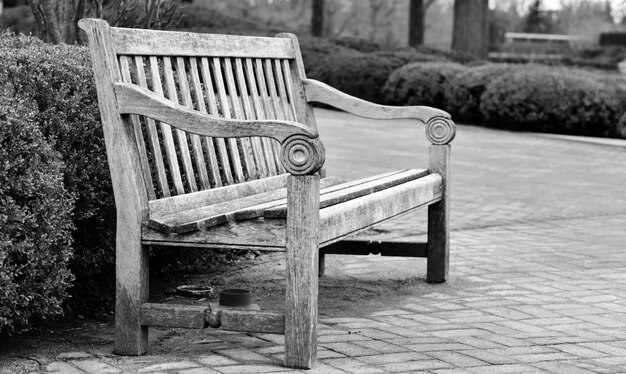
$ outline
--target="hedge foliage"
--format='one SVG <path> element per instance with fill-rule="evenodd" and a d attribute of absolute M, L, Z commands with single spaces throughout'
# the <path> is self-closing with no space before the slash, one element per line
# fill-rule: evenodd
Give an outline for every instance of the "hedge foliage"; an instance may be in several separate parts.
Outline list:
<path fill-rule="evenodd" d="M 71 256 L 71 237 L 72 223 L 70 217 L 74 199 L 63 187 L 63 163 L 58 153 L 52 149 L 41 132 L 35 120 L 36 109 L 16 98 L 10 87 L 4 85 L 0 90 L 0 324 L 0 333 L 11 334 L 27 329 L 32 319 L 43 319 L 62 313 L 61 304 L 65 299 L 73 277 L 67 266 Z"/>
<path fill-rule="evenodd" d="M 85 47 L 61 45 L 55 46 L 46 44 L 33 37 L 15 36 L 5 33 L 0 36 L 0 68 L 1 86 L 10 86 L 21 100 L 32 103 L 34 109 L 32 119 L 53 149 L 59 153 L 65 165 L 62 169 L 64 188 L 76 198 L 73 208 L 73 259 L 70 266 L 76 278 L 76 286 L 72 292 L 83 306 L 91 303 L 95 305 L 113 294 L 112 267 L 114 248 L 115 212 L 110 179 L 103 138 L 90 59 Z"/>
<path fill-rule="evenodd" d="M 472 67 L 447 64 L 418 63 L 404 66 L 391 74 L 383 90 L 387 103 L 397 105 L 428 105 L 442 108 L 450 112 L 457 121 L 515 130 L 548 132 L 589 136 L 626 137 L 625 120 L 620 118 L 626 110 L 626 82 L 619 76 L 579 69 L 533 65 L 488 64 Z"/>

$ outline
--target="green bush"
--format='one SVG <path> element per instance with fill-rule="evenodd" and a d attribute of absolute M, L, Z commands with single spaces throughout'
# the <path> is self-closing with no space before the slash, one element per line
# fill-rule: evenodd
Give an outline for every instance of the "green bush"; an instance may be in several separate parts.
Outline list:
<path fill-rule="evenodd" d="M 316 54 L 317 61 L 312 62 L 307 55 L 303 53 L 304 62 L 307 69 L 307 76 L 324 82 L 346 93 L 372 102 L 381 103 L 385 101 L 381 91 L 389 75 L 397 68 L 410 62 L 421 61 L 436 61 L 442 58 L 422 54 L 412 51 L 384 51 L 367 54 L 352 50 L 344 51 L 336 53 L 331 53 L 319 58 L 320 54 Z"/>
<path fill-rule="evenodd" d="M 468 69 L 457 75 L 453 75 L 446 86 L 444 95 L 446 104 L 445 109 L 454 117 L 456 121 L 471 123 L 482 123 L 482 116 L 479 105 L 481 96 L 484 91 L 487 84 L 494 79 L 504 74 L 510 73 L 519 68 L 519 66 L 507 64 L 488 64 Z"/>
<path fill-rule="evenodd" d="M 72 276 L 67 267 L 71 254 L 71 218 L 72 199 L 63 186 L 63 164 L 58 153 L 51 148 L 35 122 L 36 110 L 26 103 L 17 101 L 8 86 L 0 87 L 0 186 L 0 333 L 11 334 L 27 329 L 32 319 L 43 319 L 62 313 L 61 305 L 65 298 Z"/>
<path fill-rule="evenodd" d="M 389 77 L 383 89 L 385 97 L 385 102 L 392 105 L 424 105 L 442 108 L 446 107 L 445 96 L 446 88 L 455 77 L 465 72 L 468 68 L 462 65 L 455 63 L 449 62 L 447 63 L 415 63 L 404 66 L 394 71 Z"/>
<path fill-rule="evenodd" d="M 76 197 L 73 218 L 75 229 L 72 234 L 74 255 L 71 268 L 77 279 L 76 286 L 72 291 L 86 306 L 90 301 L 89 297 L 97 297 L 97 302 L 106 297 L 112 295 L 113 285 L 111 278 L 114 249 L 115 211 L 111 185 L 90 60 L 86 48 L 74 46 L 61 45 L 55 46 L 42 43 L 31 37 L 12 37 L 5 33 L 0 44 L 0 77 L 4 80 L 0 84 L 13 86 L 16 96 L 34 103 L 36 111 L 33 115 L 33 120 L 54 149 L 61 154 L 65 165 L 63 172 L 65 189 Z"/>
<path fill-rule="evenodd" d="M 626 94 L 617 84 L 600 80 L 592 73 L 585 74 L 575 70 L 536 68 L 531 68 L 500 76 L 489 83 L 481 97 L 480 107 L 486 125 L 508 129 L 594 136 L 621 136 L 618 126 L 619 119 L 626 106 Z"/>

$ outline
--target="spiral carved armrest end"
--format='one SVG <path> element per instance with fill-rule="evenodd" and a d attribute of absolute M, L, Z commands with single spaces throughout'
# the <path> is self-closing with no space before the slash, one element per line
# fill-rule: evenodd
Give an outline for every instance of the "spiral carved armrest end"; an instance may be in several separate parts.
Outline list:
<path fill-rule="evenodd" d="M 443 117 L 434 117 L 429 120 L 426 125 L 426 130 L 425 130 L 427 139 L 434 145 L 444 145 L 450 143 L 454 139 L 456 132 L 456 127 L 454 123 L 450 118 Z"/>
<path fill-rule="evenodd" d="M 325 150 L 323 145 L 319 138 L 312 138 L 302 135 L 293 135 L 282 141 L 281 161 L 286 171 L 293 175 L 310 175 L 315 173 L 323 166 L 325 159 Z"/>

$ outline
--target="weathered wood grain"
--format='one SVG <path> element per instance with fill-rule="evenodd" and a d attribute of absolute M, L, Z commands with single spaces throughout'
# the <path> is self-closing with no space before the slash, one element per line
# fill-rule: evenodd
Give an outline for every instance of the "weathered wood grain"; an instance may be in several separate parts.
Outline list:
<path fill-rule="evenodd" d="M 324 83 L 310 79 L 304 79 L 302 83 L 304 87 L 307 102 L 315 102 L 328 105 L 362 117 L 377 119 L 392 119 L 407 118 L 419 120 L 425 124 L 432 118 L 437 117 L 451 118 L 447 112 L 434 108 L 423 106 L 414 106 L 400 107 L 380 105 L 369 102 L 346 94 Z"/>
<path fill-rule="evenodd" d="M 169 174 L 174 186 L 174 191 L 177 196 L 185 193 L 177 155 L 171 127 L 167 123 L 160 122 L 160 127 L 169 170 Z M 165 98 L 164 94 L 158 60 L 155 56 L 150 56 L 150 70 L 152 82 L 152 89 L 158 97 Z"/>
<path fill-rule="evenodd" d="M 289 176 L 287 185 L 289 213 L 287 218 L 286 235 L 286 274 L 285 321 L 285 365 L 289 367 L 310 369 L 315 363 L 317 355 L 318 275 L 319 211 L 319 175 L 307 175 L 303 176 Z"/>
<path fill-rule="evenodd" d="M 285 58 L 290 59 L 295 57 L 295 52 L 292 47 L 287 41 L 276 38 L 194 33 L 120 28 L 112 28 L 115 44 L 115 51 L 119 54 L 137 55 L 211 57 L 228 57 L 279 58 Z"/>
<path fill-rule="evenodd" d="M 222 309 L 216 313 L 220 322 L 220 328 L 223 330 L 245 332 L 261 333 L 284 334 L 285 330 L 285 315 L 282 313 L 263 311 L 255 311 L 231 309 Z"/>
<path fill-rule="evenodd" d="M 149 118 L 145 118 L 146 127 L 146 131 L 148 135 L 148 144 L 149 142 L 153 161 L 153 164 L 156 169 L 156 175 L 157 185 L 161 194 L 161 197 L 169 197 L 170 193 L 165 166 L 158 133 L 156 126 L 155 121 Z M 145 69 L 144 57 L 140 56 L 134 56 L 135 64 L 139 86 L 144 88 L 148 87 Z"/>
<path fill-rule="evenodd" d="M 421 169 L 412 169 L 405 171 L 369 181 L 365 181 L 351 186 L 337 186 L 333 191 L 325 190 L 321 190 L 320 203 L 320 209 L 344 202 L 398 185 L 427 175 L 429 171 Z M 287 214 L 287 204 L 266 209 L 262 215 L 267 218 L 285 218 Z"/>
<path fill-rule="evenodd" d="M 189 193 L 182 196 L 174 196 L 169 198 L 165 198 L 149 202 L 149 212 L 150 216 L 158 217 L 176 213 L 204 206 L 221 203 L 286 187 L 287 174 L 283 174 L 276 176 L 247 182 L 193 193 Z"/>
<path fill-rule="evenodd" d="M 442 176 L 442 182 L 440 188 L 441 200 L 437 203 L 433 204 L 428 207 L 428 251 L 427 274 L 427 281 L 433 283 L 441 283 L 447 280 L 449 265 L 449 200 L 450 170 L 449 166 L 450 158 L 450 145 L 431 145 L 429 148 L 429 171 L 436 173 Z"/>
<path fill-rule="evenodd" d="M 186 233 L 200 230 L 235 220 L 250 219 L 260 217 L 264 211 L 263 207 L 284 202 L 287 195 L 287 188 L 283 188 L 256 194 L 215 204 L 204 206 L 199 206 L 193 209 L 173 213 L 160 216 L 152 214 L 148 222 L 148 226 L 165 233 Z M 322 187 L 335 185 L 341 183 L 341 179 L 332 177 L 324 179 L 321 183 Z"/>
<path fill-rule="evenodd" d="M 145 303 L 141 305 L 141 322 L 142 326 L 154 326 L 196 329 L 200 329 L 208 327 L 208 315 L 211 311 L 211 307 L 205 306 L 168 304 L 150 303 Z"/>
<path fill-rule="evenodd" d="M 115 88 L 117 96 L 117 102 L 121 113 L 134 114 L 140 114 L 169 124 L 181 130 L 194 134 L 213 137 L 240 137 L 259 136 L 270 137 L 282 142 L 290 136 L 298 134 L 313 138 L 318 136 L 317 132 L 309 127 L 296 122 L 279 120 L 245 120 L 227 119 L 207 114 L 187 108 L 181 105 L 161 97 L 147 90 L 135 85 L 124 83 L 116 83 Z"/>
<path fill-rule="evenodd" d="M 148 345 L 148 329 L 140 324 L 140 306 L 148 300 L 148 250 L 141 244 L 141 222 L 146 218 L 148 201 L 134 132 L 131 126 L 125 126 L 116 105 L 114 83 L 121 81 L 110 29 L 105 21 L 93 19 L 84 19 L 79 22 L 79 27 L 87 33 L 93 66 L 100 111 L 117 212 L 116 231 L 116 277 L 115 352 L 119 354 L 138 355 L 146 352 Z"/>
<path fill-rule="evenodd" d="M 441 197 L 441 192 L 440 188 L 442 180 L 440 174 L 430 174 L 430 175 L 378 192 L 351 200 L 342 204 L 333 205 L 320 211 L 320 241 L 322 245 L 326 242 L 370 226 L 385 219 L 393 217 L 418 207 L 438 201 Z"/>

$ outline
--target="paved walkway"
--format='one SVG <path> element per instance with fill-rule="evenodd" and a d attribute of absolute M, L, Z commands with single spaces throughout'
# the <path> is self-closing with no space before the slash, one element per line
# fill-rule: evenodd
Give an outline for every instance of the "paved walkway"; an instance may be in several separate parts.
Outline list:
<path fill-rule="evenodd" d="M 502 132 L 461 125 L 453 145 L 452 220 L 450 282 L 434 286 L 424 282 L 425 261 L 389 258 L 329 256 L 327 275 L 320 283 L 319 365 L 307 373 L 381 373 L 394 372 L 421 373 L 626 373 L 626 147 L 589 144 L 531 134 Z M 296 372 L 281 367 L 283 336 L 202 331 L 193 334 L 173 332 L 154 342 L 152 353 L 142 357 L 117 357 L 110 354 L 110 344 L 81 351 L 64 353 L 42 367 L 45 371 L 60 373 L 227 373 Z M 426 142 L 421 125 L 408 121 L 384 122 L 362 120 L 348 115 L 320 110 L 317 118 L 326 147 L 328 174 L 355 178 L 394 168 L 427 166 Z M 391 280 L 402 292 L 378 298 L 377 294 L 361 308 L 344 309 L 324 303 L 324 294 L 351 282 L 360 281 L 366 289 Z M 370 230 L 367 235 L 383 238 L 412 238 L 424 235 L 425 213 L 416 212 Z M 264 256 L 262 270 L 272 280 L 284 265 Z M 181 345 L 193 345 L 192 353 L 179 354 Z"/>

